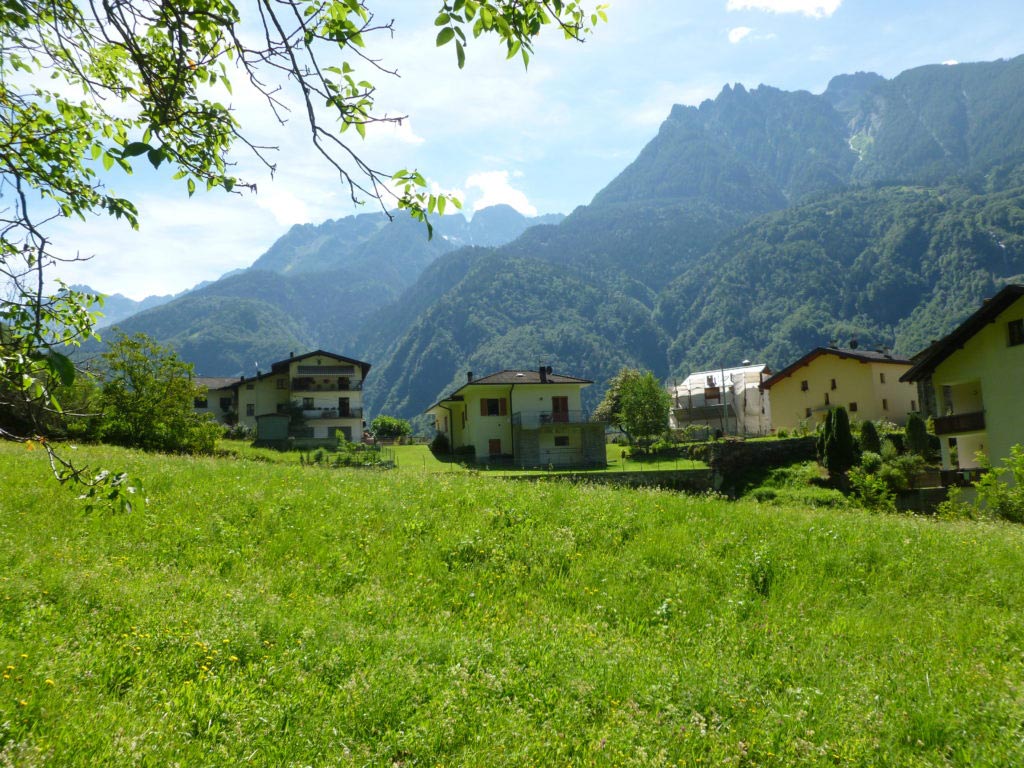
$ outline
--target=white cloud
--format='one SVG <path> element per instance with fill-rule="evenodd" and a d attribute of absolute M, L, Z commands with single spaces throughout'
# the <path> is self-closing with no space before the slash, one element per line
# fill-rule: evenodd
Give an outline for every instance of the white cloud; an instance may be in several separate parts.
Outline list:
<path fill-rule="evenodd" d="M 729 42 L 733 44 L 737 44 L 749 35 L 754 30 L 750 27 L 740 26 L 729 30 L 728 37 Z"/>
<path fill-rule="evenodd" d="M 491 171 L 472 174 L 465 182 L 467 188 L 480 190 L 481 195 L 472 201 L 472 208 L 474 212 L 499 204 L 505 204 L 510 206 L 526 216 L 537 216 L 537 209 L 529 201 L 525 193 L 512 187 L 509 181 L 510 175 L 508 171 Z"/>
<path fill-rule="evenodd" d="M 799 13 L 814 18 L 823 18 L 832 16 L 841 5 L 842 0 L 728 0 L 726 9 L 730 11 L 751 10 L 757 10 L 775 13 Z"/>

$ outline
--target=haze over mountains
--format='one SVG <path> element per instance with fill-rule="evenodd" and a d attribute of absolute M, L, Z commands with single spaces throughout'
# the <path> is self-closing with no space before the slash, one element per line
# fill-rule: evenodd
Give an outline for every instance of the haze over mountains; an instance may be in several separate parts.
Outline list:
<path fill-rule="evenodd" d="M 955 324 L 1004 283 L 1024 278 L 1024 56 L 1009 61 L 914 68 L 890 80 L 868 73 L 837 76 L 822 95 L 729 85 L 699 107 L 675 106 L 657 134 L 620 176 L 565 219 L 528 220 L 505 206 L 481 211 L 468 223 L 460 216 L 436 220 L 434 240 L 427 241 L 421 224 L 371 214 L 293 228 L 249 268 L 119 323 L 125 332 L 143 331 L 177 348 L 204 375 L 238 375 L 297 351 L 321 346 L 374 363 L 365 394 L 370 412 L 414 417 L 472 370 L 480 373 L 545 363 L 562 372 L 594 379 L 590 400 L 600 399 L 606 381 L 622 364 L 649 368 L 662 378 L 751 358 L 781 368 L 811 346 L 857 336 L 861 343 L 911 354 Z"/>

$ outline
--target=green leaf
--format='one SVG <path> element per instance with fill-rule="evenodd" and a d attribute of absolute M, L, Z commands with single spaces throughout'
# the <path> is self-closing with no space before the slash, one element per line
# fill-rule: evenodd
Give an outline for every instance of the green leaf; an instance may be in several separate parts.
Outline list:
<path fill-rule="evenodd" d="M 154 148 L 149 150 L 147 154 L 148 159 L 154 168 L 158 168 L 166 157 L 161 149 Z"/>
<path fill-rule="evenodd" d="M 190 198 L 194 193 L 196 188 L 195 182 L 191 177 L 187 180 L 187 184 L 188 194 Z"/>
<path fill-rule="evenodd" d="M 49 368 L 58 378 L 63 386 L 69 386 L 74 383 L 75 375 L 75 369 L 71 360 L 66 356 L 62 354 L 51 350 L 46 354 L 46 360 Z"/>
<path fill-rule="evenodd" d="M 436 40 L 436 46 L 440 47 L 446 44 L 452 40 L 455 33 L 453 27 L 445 27 L 439 31 Z"/>
<path fill-rule="evenodd" d="M 144 142 L 133 142 L 124 147 L 121 154 L 123 158 L 133 157 L 141 155 L 150 151 L 153 149 L 150 145 Z"/>
<path fill-rule="evenodd" d="M 457 54 L 458 66 L 461 70 L 465 64 L 465 53 L 463 44 L 459 41 L 456 41 L 456 50 Z"/>

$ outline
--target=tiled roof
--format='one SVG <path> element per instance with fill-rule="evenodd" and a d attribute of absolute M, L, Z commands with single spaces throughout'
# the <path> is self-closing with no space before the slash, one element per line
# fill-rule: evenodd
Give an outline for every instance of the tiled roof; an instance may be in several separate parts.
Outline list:
<path fill-rule="evenodd" d="M 209 390 L 215 390 L 228 388 L 240 381 L 239 377 L 211 377 L 195 376 L 192 380 L 194 384 Z"/>
<path fill-rule="evenodd" d="M 481 377 L 472 379 L 425 410 L 425 414 L 442 403 L 452 400 L 462 400 L 462 391 L 468 387 L 479 385 L 502 385 L 507 386 L 519 384 L 546 385 L 571 384 L 588 385 L 594 382 L 590 380 L 552 373 L 545 374 L 545 381 L 541 381 L 541 376 L 539 370 L 504 370 Z"/>
<path fill-rule="evenodd" d="M 980 308 L 949 334 L 940 340 L 935 342 L 914 356 L 914 366 L 901 377 L 901 381 L 916 381 L 926 378 L 934 371 L 936 367 L 963 345 L 986 325 L 994 321 L 1001 313 L 1024 295 L 1024 284 L 1009 284 L 994 296 L 986 300 Z"/>
<path fill-rule="evenodd" d="M 823 355 L 830 355 L 843 359 L 852 359 L 867 363 L 877 363 L 901 365 L 910 365 L 912 361 L 881 351 L 865 350 L 850 348 L 819 347 L 806 354 L 798 360 L 780 371 L 765 381 L 761 386 L 765 389 L 769 389 L 775 384 L 791 375 L 798 369 L 807 365 L 813 360 Z"/>

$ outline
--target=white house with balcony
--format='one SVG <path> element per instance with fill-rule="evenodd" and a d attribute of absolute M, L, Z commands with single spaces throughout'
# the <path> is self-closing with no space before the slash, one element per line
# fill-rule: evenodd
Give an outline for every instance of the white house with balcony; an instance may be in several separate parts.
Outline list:
<path fill-rule="evenodd" d="M 257 442 L 278 442 L 293 438 L 322 440 L 339 439 L 359 442 L 362 438 L 364 425 L 362 392 L 365 379 L 371 367 L 368 363 L 320 349 L 272 363 L 269 372 L 259 372 L 253 377 L 235 379 L 226 384 L 214 379 L 220 386 L 208 389 L 203 407 L 223 423 L 236 418 L 238 423 L 256 430 Z"/>
<path fill-rule="evenodd" d="M 606 462 L 604 424 L 592 421 L 581 405 L 581 390 L 591 384 L 589 380 L 553 373 L 550 367 L 541 367 L 536 370 L 505 370 L 478 378 L 468 372 L 466 383 L 425 411 L 433 417 L 438 433 L 446 435 L 454 452 L 471 446 L 475 461 L 505 463 L 521 466 L 604 466 Z"/>
<path fill-rule="evenodd" d="M 750 364 L 745 361 L 743 366 L 695 372 L 681 382 L 670 387 L 669 392 L 672 398 L 670 425 L 673 429 L 683 429 L 694 426 L 703 428 L 712 434 L 720 432 L 725 435 L 756 436 L 769 434 L 771 427 L 771 414 L 768 394 L 760 385 L 773 374 L 765 364 Z"/>

